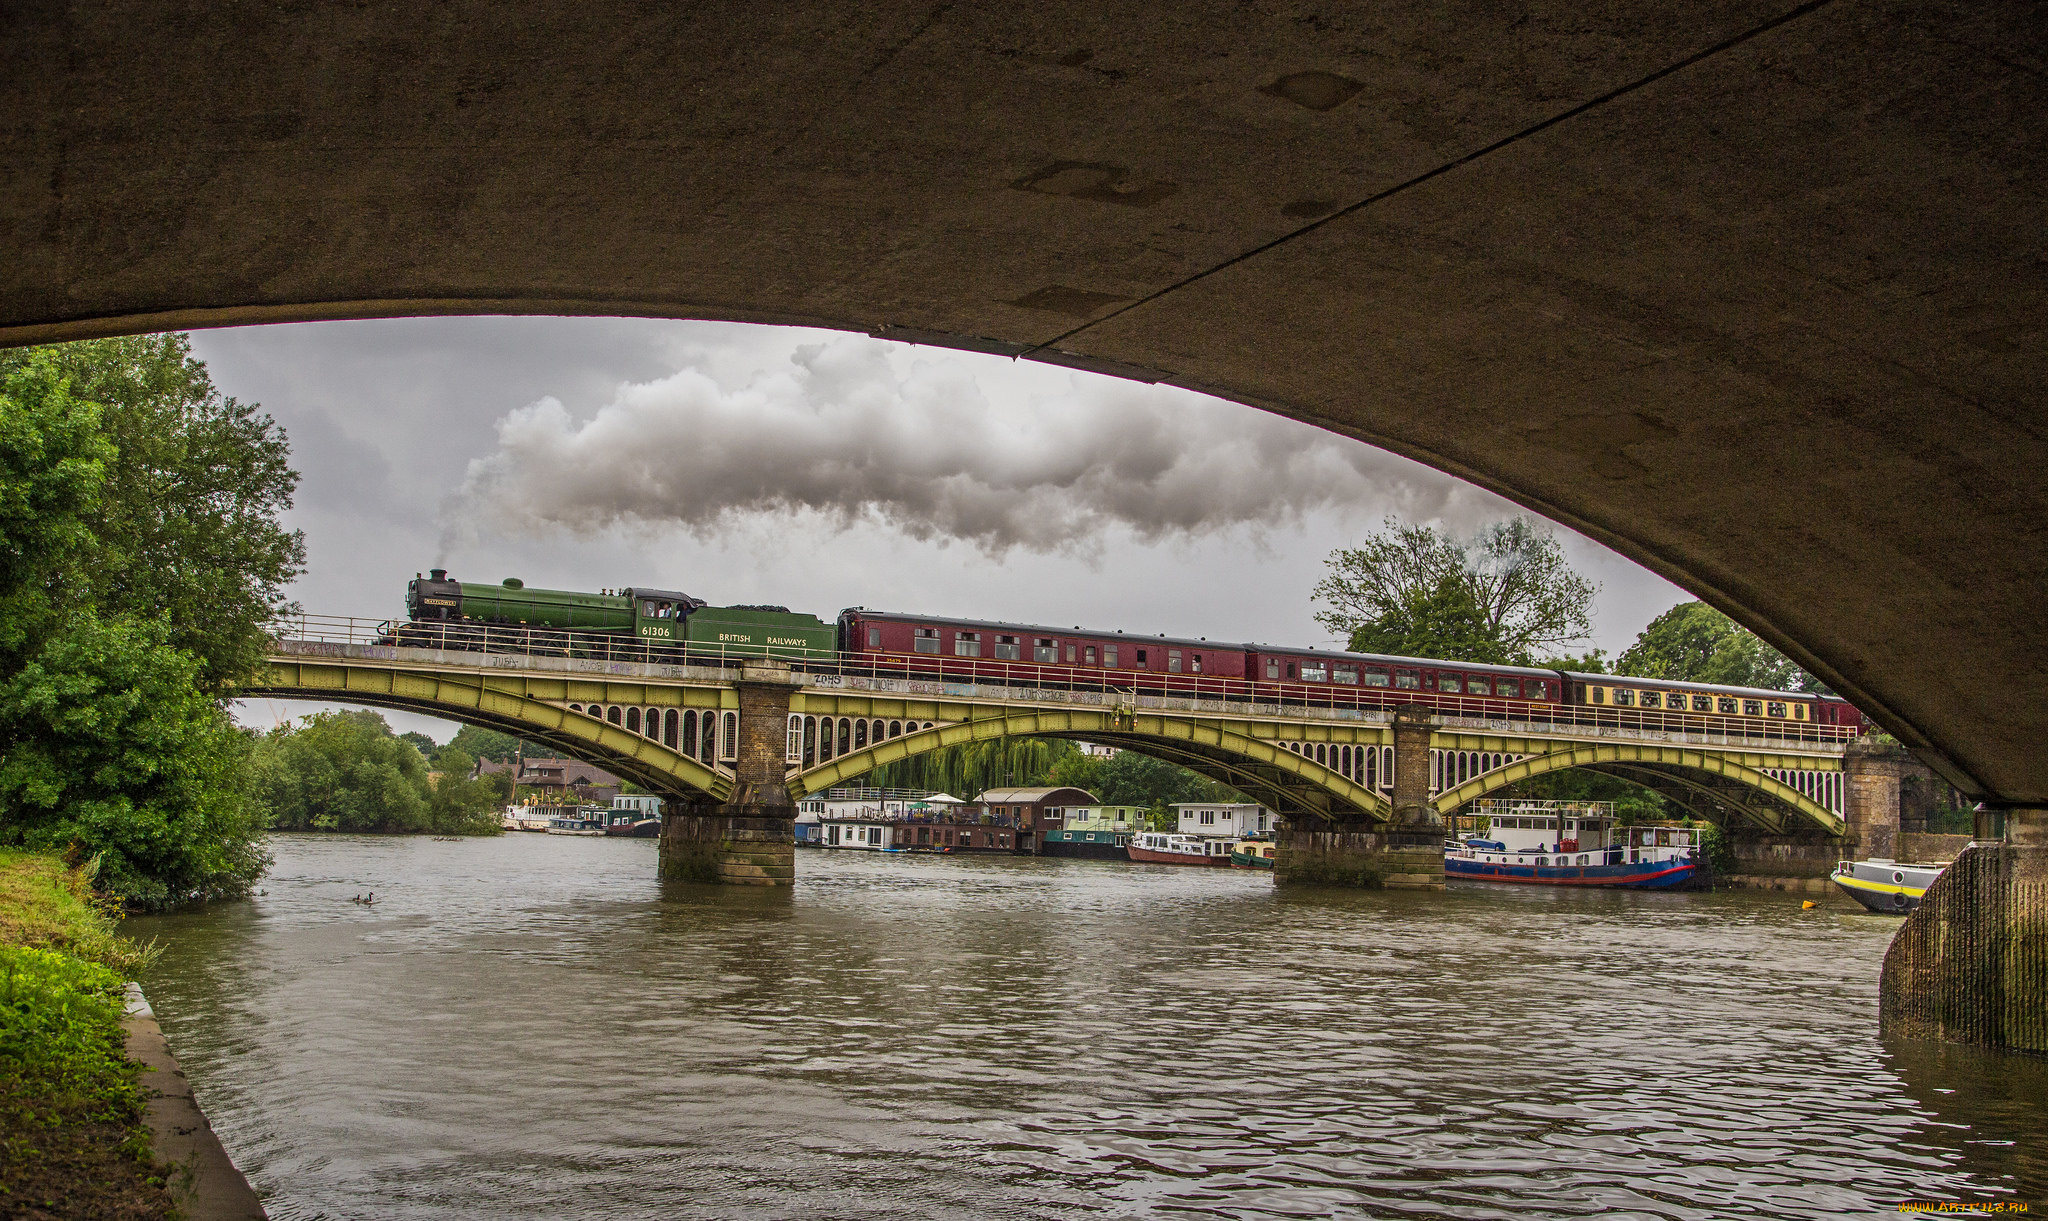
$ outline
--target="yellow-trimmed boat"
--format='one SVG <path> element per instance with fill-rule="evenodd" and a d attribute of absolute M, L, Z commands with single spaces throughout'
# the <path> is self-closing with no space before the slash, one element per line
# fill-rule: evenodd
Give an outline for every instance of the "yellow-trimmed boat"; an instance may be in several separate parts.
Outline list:
<path fill-rule="evenodd" d="M 1861 861 L 1842 860 L 1831 878 L 1836 884 L 1870 911 L 1882 914 L 1906 914 L 1918 906 L 1926 890 L 1946 867 L 1947 863 L 1913 864 L 1877 859 Z"/>
<path fill-rule="evenodd" d="M 1261 869 L 1272 870 L 1275 866 L 1275 844 L 1269 840 L 1241 840 L 1234 844 L 1230 856 L 1230 862 L 1233 868 Z"/>

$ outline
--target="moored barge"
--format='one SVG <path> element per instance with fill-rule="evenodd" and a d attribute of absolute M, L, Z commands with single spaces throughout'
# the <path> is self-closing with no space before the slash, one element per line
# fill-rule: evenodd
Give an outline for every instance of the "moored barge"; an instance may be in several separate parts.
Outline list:
<path fill-rule="evenodd" d="M 1446 846 L 1445 878 L 1502 883 L 1668 890 L 1691 881 L 1698 867 L 1696 829 L 1680 824 L 1659 822 L 1617 826 L 1612 802 L 1480 801 L 1473 813 L 1458 818 L 1460 830 L 1469 827 L 1476 833 Z"/>

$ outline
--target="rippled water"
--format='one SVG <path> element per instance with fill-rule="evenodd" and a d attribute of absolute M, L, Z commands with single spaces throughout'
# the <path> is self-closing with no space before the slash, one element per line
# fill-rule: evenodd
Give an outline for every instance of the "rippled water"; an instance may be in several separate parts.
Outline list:
<path fill-rule="evenodd" d="M 1266 874 L 1103 863 L 804 852 L 794 893 L 659 885 L 650 842 L 518 835 L 483 841 L 280 836 L 265 897 L 132 925 L 168 947 L 146 988 L 214 1124 L 277 1218 L 706 1217 L 1446 1216 L 1813 1217 L 1896 1214 L 1900 1200 L 2022 1198 L 2048 1207 L 2040 1132 L 2048 1123 L 2048 1077 L 2033 1060 L 1879 1046 L 1874 982 L 1894 921 L 1800 908 L 1785 896 L 1588 893 L 1473 887 L 1436 895 L 1276 891 Z"/>

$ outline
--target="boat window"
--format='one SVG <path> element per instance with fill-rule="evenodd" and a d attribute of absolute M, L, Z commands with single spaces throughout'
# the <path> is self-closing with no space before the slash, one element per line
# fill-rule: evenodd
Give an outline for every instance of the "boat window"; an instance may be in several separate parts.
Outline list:
<path fill-rule="evenodd" d="M 1519 680 L 1507 678 L 1495 680 L 1495 694 L 1500 697 L 1511 698 L 1520 698 L 1520 685 Z"/>
<path fill-rule="evenodd" d="M 1364 685 L 1371 687 L 1386 688 L 1389 684 L 1389 676 L 1385 670 L 1376 668 L 1367 668 L 1364 673 Z"/>
<path fill-rule="evenodd" d="M 1450 674 L 1439 674 L 1438 679 L 1438 688 L 1441 692 L 1450 693 L 1458 693 L 1461 689 L 1461 683 L 1458 676 Z"/>
<path fill-rule="evenodd" d="M 1477 695 L 1491 695 L 1491 684 L 1486 676 L 1466 675 L 1465 680 L 1467 693 Z"/>
<path fill-rule="evenodd" d="M 1583 854 L 1578 856 L 1577 861 L 1577 865 L 1584 866 L 1589 863 L 1588 855 Z"/>
<path fill-rule="evenodd" d="M 914 650 L 919 653 L 936 654 L 940 652 L 940 642 L 938 630 L 929 628 L 915 628 L 914 633 Z"/>

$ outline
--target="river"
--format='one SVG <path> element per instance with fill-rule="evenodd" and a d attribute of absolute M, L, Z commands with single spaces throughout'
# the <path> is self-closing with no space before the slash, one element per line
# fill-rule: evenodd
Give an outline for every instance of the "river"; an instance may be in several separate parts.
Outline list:
<path fill-rule="evenodd" d="M 1276 891 L 1268 874 L 1097 862 L 801 851 L 793 893 L 657 883 L 654 842 L 516 834 L 482 841 L 278 835 L 264 895 L 129 925 L 166 947 L 145 988 L 213 1124 L 276 1218 L 517 1218 L 1624 1217 L 1669 1218 L 1896 1216 L 1901 1200 L 2020 1199 L 2048 1208 L 2048 1066 L 2028 1058 L 1880 1045 L 1875 980 L 1895 920 L 1802 908 L 1787 895 L 1610 893 L 1462 886 L 1441 894 Z"/>

